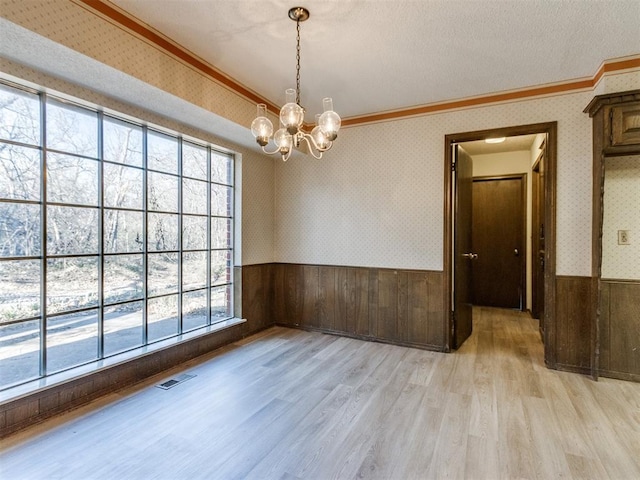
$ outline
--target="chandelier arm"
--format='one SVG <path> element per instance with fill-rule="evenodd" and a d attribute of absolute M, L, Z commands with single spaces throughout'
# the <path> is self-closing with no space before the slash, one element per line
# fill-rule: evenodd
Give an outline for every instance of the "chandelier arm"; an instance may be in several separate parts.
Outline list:
<path fill-rule="evenodd" d="M 286 162 L 290 157 L 293 150 L 293 148 L 290 148 L 288 152 L 286 154 L 282 154 L 282 158 L 283 162 Z"/>
<path fill-rule="evenodd" d="M 265 147 L 263 147 L 265 146 L 261 147 L 263 152 L 269 155 L 271 155 L 275 154 L 279 152 L 279 148 L 275 148 L 277 149 L 271 152 L 267 151 Z"/>
<path fill-rule="evenodd" d="M 323 150 L 319 149 L 316 144 L 312 137 L 308 134 L 305 134 L 302 138 L 305 140 L 308 146 L 309 154 L 310 152 L 312 156 L 317 159 L 321 159 Z M 317 155 L 314 150 L 314 148 L 318 153 Z"/>
<path fill-rule="evenodd" d="M 326 148 L 322 148 L 318 146 L 313 136 L 307 133 L 305 133 L 305 140 L 308 136 L 307 144 L 310 141 L 315 149 L 320 152 L 324 152 L 328 150 L 332 147 L 332 142 L 329 142 L 328 146 Z"/>

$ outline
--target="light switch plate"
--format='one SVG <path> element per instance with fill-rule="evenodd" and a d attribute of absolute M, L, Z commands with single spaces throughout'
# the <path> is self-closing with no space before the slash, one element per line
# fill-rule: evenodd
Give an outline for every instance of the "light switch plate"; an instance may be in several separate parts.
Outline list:
<path fill-rule="evenodd" d="M 618 230 L 618 245 L 629 245 L 630 243 L 629 235 L 629 231 L 627 230 Z"/>

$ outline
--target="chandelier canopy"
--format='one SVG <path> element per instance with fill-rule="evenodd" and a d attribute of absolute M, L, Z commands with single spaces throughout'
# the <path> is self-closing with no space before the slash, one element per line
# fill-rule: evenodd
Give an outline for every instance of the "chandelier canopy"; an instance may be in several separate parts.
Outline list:
<path fill-rule="evenodd" d="M 296 88 L 290 88 L 285 91 L 285 105 L 281 108 L 279 116 L 280 128 L 274 133 L 272 122 L 267 117 L 267 108 L 265 104 L 257 104 L 257 115 L 251 125 L 251 130 L 257 142 L 265 153 L 270 154 L 280 153 L 283 161 L 288 160 L 294 147 L 298 149 L 303 141 L 307 144 L 309 152 L 316 158 L 320 159 L 323 153 L 331 148 L 339 130 L 341 123 L 340 117 L 333 109 L 333 103 L 331 97 L 323 98 L 323 105 L 324 113 L 316 115 L 316 124 L 309 134 L 303 130 L 304 115 L 305 111 L 300 104 L 300 23 L 306 21 L 310 15 L 309 11 L 303 7 L 294 7 L 289 10 L 288 15 L 290 19 L 296 22 L 297 39 L 296 56 Z M 273 151 L 269 151 L 265 148 L 273 136 L 277 149 Z"/>

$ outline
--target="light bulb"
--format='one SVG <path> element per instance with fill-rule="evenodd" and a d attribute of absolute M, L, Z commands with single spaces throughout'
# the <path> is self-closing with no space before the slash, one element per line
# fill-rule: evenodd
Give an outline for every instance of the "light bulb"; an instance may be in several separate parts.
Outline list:
<path fill-rule="evenodd" d="M 322 130 L 319 126 L 315 126 L 311 132 L 311 136 L 312 136 L 318 149 L 322 150 L 326 150 L 330 147 L 331 143 L 326 134 Z"/>
<path fill-rule="evenodd" d="M 257 104 L 257 115 L 251 125 L 251 131 L 259 145 L 266 146 L 273 132 L 273 124 L 266 116 L 266 104 Z"/>
<path fill-rule="evenodd" d="M 293 138 L 287 131 L 285 128 L 281 128 L 274 134 L 274 141 L 279 150 L 281 154 L 285 155 L 291 150 L 293 142 Z"/>
<path fill-rule="evenodd" d="M 318 149 L 323 150 L 327 150 L 331 145 L 331 141 L 327 137 L 318 124 L 319 122 L 320 114 L 316 114 L 316 126 L 311 130 L 311 135 Z"/>
<path fill-rule="evenodd" d="M 296 102 L 295 93 L 297 92 L 293 89 L 287 89 L 285 93 L 287 103 L 282 108 L 280 112 L 280 120 L 288 132 L 288 133 L 292 135 L 296 134 L 301 127 L 304 119 L 304 110 Z"/>
<path fill-rule="evenodd" d="M 332 99 L 329 97 L 323 99 L 324 113 L 319 116 L 318 125 L 330 141 L 336 140 L 341 124 L 341 120 L 339 115 L 333 110 Z"/>

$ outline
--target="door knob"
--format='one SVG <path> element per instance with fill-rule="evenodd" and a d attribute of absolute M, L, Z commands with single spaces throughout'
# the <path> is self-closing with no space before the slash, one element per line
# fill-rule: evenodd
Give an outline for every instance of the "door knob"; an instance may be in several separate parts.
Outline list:
<path fill-rule="evenodd" d="M 515 256 L 519 256 L 519 251 L 516 247 L 516 249 L 514 249 L 514 254 Z"/>
<path fill-rule="evenodd" d="M 474 253 L 465 253 L 461 255 L 464 257 L 473 260 L 478 258 L 478 255 Z"/>

